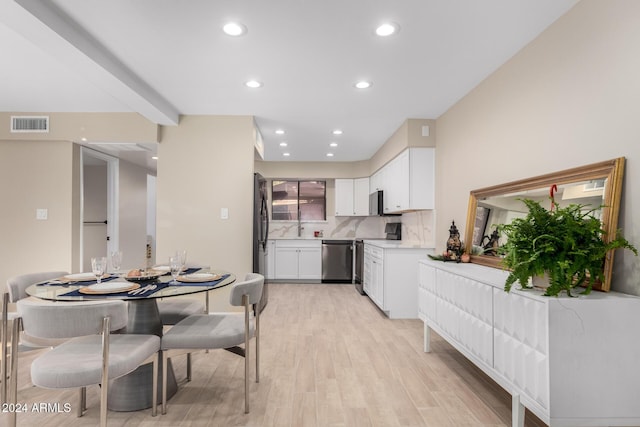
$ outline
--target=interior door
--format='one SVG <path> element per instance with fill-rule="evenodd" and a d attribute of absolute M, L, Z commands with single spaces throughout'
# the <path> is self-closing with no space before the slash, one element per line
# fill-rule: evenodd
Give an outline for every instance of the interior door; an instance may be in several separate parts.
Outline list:
<path fill-rule="evenodd" d="M 117 194 L 118 172 L 118 159 L 93 150 L 82 148 L 82 175 L 81 184 L 82 192 L 81 221 L 81 264 L 82 271 L 91 271 L 91 257 L 108 256 L 109 252 L 118 249 L 118 238 L 117 234 L 118 220 L 117 215 L 118 207 Z"/>
<path fill-rule="evenodd" d="M 107 256 L 107 244 L 108 238 L 107 227 L 108 223 L 107 216 L 108 208 L 107 185 L 107 162 L 101 159 L 85 155 L 83 163 L 83 261 L 82 267 L 83 271 L 91 271 L 91 257 L 102 256 Z"/>

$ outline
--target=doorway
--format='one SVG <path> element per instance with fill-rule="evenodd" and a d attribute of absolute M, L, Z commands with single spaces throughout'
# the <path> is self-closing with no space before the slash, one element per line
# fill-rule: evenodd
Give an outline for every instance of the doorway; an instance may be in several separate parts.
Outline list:
<path fill-rule="evenodd" d="M 81 242 L 80 263 L 83 271 L 91 271 L 91 257 L 106 256 L 112 251 L 118 250 L 118 199 L 117 195 L 118 187 L 118 172 L 119 160 L 114 157 L 83 147 L 81 151 L 81 229 L 80 238 Z"/>

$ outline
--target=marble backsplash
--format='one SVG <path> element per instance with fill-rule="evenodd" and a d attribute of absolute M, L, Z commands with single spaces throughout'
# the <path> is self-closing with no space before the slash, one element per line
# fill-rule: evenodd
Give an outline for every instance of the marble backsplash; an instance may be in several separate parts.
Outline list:
<path fill-rule="evenodd" d="M 406 242 L 418 243 L 430 246 L 434 246 L 434 236 L 433 229 L 435 222 L 435 212 L 431 210 L 406 213 L 400 216 L 386 217 L 328 217 L 327 221 L 317 222 L 302 222 L 301 238 L 314 238 L 314 231 L 320 231 L 324 239 L 357 238 L 385 238 L 385 224 L 389 222 L 402 222 L 402 240 Z M 298 223 L 294 221 L 271 221 L 269 229 L 269 237 L 273 239 L 298 238 Z"/>

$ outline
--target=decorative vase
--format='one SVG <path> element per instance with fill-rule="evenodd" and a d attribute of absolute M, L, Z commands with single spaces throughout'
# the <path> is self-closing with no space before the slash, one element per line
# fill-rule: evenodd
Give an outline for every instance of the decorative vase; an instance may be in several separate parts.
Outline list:
<path fill-rule="evenodd" d="M 533 287 L 538 289 L 545 290 L 549 287 L 549 277 L 547 272 L 546 272 L 542 275 L 533 276 L 531 282 Z"/>

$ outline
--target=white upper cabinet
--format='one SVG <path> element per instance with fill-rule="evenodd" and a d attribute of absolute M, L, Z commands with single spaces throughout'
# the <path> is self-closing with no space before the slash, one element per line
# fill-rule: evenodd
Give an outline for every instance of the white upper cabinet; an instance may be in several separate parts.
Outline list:
<path fill-rule="evenodd" d="M 435 166 L 435 149 L 428 147 L 408 148 L 395 158 L 382 169 L 385 180 L 384 191 L 384 213 L 397 213 L 405 211 L 434 209 L 435 176 L 434 172 Z"/>
<path fill-rule="evenodd" d="M 353 179 L 335 179 L 335 216 L 350 216 L 354 215 L 354 208 L 353 185 Z"/>
<path fill-rule="evenodd" d="M 366 178 L 358 178 L 354 180 L 354 193 L 353 191 L 354 199 L 354 215 L 359 216 L 369 216 L 369 197 L 370 191 L 369 187 L 370 185 L 369 178 L 365 177 Z"/>
<path fill-rule="evenodd" d="M 335 216 L 366 216 L 369 214 L 368 209 L 369 185 L 369 178 L 360 178 L 356 179 L 335 179 Z"/>

